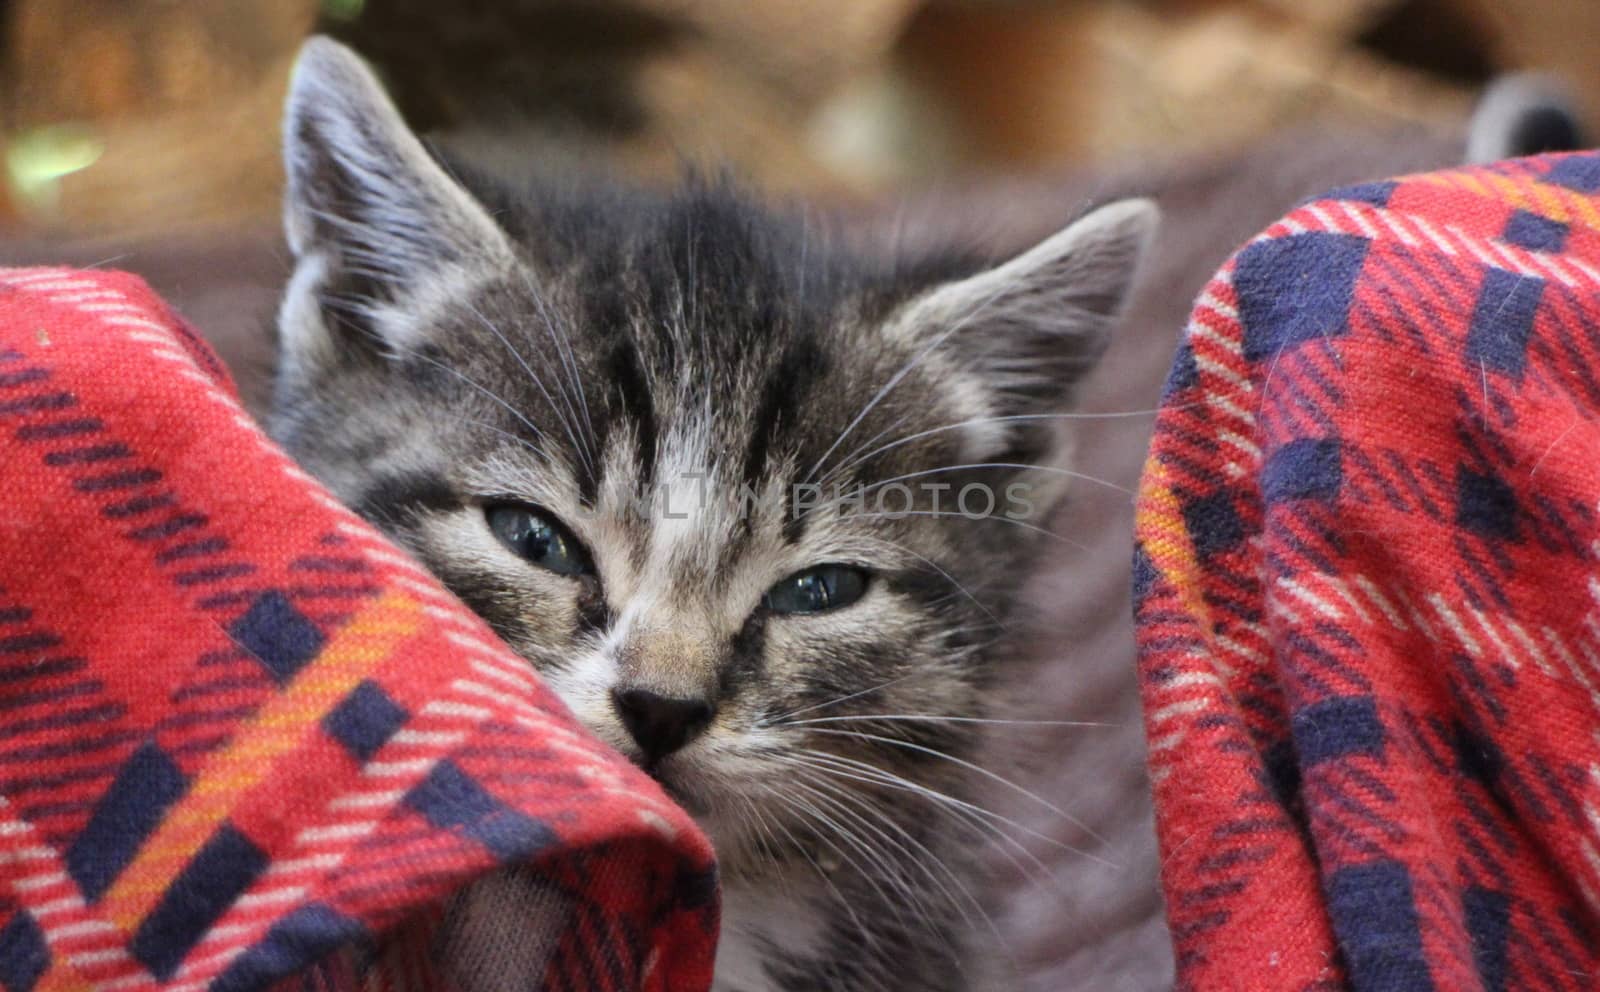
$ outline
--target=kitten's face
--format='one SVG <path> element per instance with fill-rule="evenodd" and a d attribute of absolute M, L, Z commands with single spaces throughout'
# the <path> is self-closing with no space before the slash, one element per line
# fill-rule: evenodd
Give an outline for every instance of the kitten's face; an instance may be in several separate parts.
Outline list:
<path fill-rule="evenodd" d="M 1061 475 L 1030 467 L 1052 459 L 1067 387 L 1095 358 L 1151 224 L 1149 208 L 1125 204 L 1106 209 L 1004 267 L 951 281 L 949 263 L 884 267 L 840 255 L 796 225 L 760 213 L 723 190 L 699 188 L 670 198 L 469 195 L 421 152 L 358 63 L 326 44 L 307 50 L 289 112 L 290 236 L 300 266 L 286 301 L 275 433 L 307 468 L 416 555 L 535 666 L 586 725 L 651 772 L 702 820 L 729 871 L 756 870 L 752 851 L 812 853 L 816 820 L 785 804 L 775 784 L 832 772 L 825 788 L 892 789 L 885 774 L 937 786 L 960 767 L 935 755 L 963 752 L 992 674 L 991 647 L 1034 550 Z"/>

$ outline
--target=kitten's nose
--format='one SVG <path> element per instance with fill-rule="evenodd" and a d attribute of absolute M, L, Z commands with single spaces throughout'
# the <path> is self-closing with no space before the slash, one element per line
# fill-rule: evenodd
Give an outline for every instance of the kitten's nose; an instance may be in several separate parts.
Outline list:
<path fill-rule="evenodd" d="M 715 713 L 712 705 L 703 699 L 672 698 L 641 688 L 616 688 L 612 693 L 614 705 L 624 725 L 643 752 L 647 766 L 679 749 L 700 733 L 710 722 Z"/>

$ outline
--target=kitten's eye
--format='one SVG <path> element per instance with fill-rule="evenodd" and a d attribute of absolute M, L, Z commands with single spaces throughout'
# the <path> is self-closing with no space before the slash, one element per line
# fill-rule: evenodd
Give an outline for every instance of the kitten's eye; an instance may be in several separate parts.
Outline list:
<path fill-rule="evenodd" d="M 529 562 L 562 575 L 577 576 L 594 574 L 594 568 L 587 551 L 564 527 L 542 512 L 527 507 L 512 505 L 487 507 L 486 514 L 491 529 L 506 546 Z"/>
<path fill-rule="evenodd" d="M 815 613 L 844 607 L 856 602 L 865 594 L 869 577 L 867 571 L 847 565 L 831 564 L 816 567 L 791 575 L 770 588 L 763 598 L 762 605 L 775 613 L 794 614 Z"/>

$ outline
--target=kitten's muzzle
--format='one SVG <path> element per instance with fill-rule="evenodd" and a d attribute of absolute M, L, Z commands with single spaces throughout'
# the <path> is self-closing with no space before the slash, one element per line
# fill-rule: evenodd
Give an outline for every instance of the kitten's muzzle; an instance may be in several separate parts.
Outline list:
<path fill-rule="evenodd" d="M 643 764 L 648 768 L 694 739 L 709 725 L 715 714 L 713 705 L 704 699 L 668 697 L 643 688 L 617 688 L 612 691 L 613 705 L 621 721 L 643 753 Z"/>

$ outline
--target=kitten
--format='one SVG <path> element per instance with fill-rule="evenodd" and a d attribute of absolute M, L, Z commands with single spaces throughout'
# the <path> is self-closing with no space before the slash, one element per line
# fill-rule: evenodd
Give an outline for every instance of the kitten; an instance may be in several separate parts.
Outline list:
<path fill-rule="evenodd" d="M 660 196 L 577 181 L 507 189 L 429 156 L 360 61 L 336 43 L 309 41 L 295 73 L 286 115 L 287 234 L 297 265 L 282 305 L 273 433 L 308 470 L 417 557 L 531 663 L 589 729 L 646 769 L 704 826 L 718 851 L 725 897 L 716 989 L 959 989 L 981 974 L 966 876 L 972 869 L 972 759 L 995 686 L 1006 678 L 1004 628 L 1023 580 L 1048 543 L 1041 526 L 1066 487 L 1059 419 L 1077 382 L 1100 356 L 1157 220 L 1146 200 L 1107 205 L 999 267 L 956 252 L 896 261 L 853 256 L 793 217 L 761 209 L 724 184 L 697 182 Z"/>

